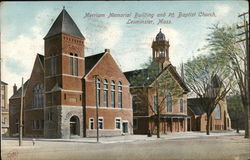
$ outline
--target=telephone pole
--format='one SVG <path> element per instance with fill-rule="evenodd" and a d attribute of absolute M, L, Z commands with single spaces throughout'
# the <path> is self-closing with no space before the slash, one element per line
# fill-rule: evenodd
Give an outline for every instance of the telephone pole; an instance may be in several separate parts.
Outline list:
<path fill-rule="evenodd" d="M 249 133 L 250 135 L 250 62 L 249 45 L 249 24 L 247 20 L 247 16 L 249 15 L 249 11 L 239 15 L 238 17 L 243 17 L 243 20 L 244 22 L 242 26 L 237 26 L 237 29 L 244 28 L 244 32 L 240 33 L 239 36 L 241 35 L 245 35 L 245 39 L 240 40 L 237 42 L 241 42 L 245 41 L 246 47 L 246 71 L 245 69 L 246 73 L 246 90 L 247 106 L 247 119 L 248 127 L 246 131 L 244 131 L 248 134 L 245 134 L 245 138 L 250 138 Z"/>
<path fill-rule="evenodd" d="M 22 80 L 22 85 L 21 96 L 21 100 L 20 113 L 19 128 L 19 146 L 22 146 L 22 139 L 23 125 L 22 120 L 23 122 L 23 77 Z"/>

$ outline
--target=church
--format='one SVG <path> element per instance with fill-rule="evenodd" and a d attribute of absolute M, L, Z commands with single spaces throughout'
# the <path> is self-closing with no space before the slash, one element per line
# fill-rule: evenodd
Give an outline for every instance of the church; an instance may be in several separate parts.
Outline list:
<path fill-rule="evenodd" d="M 170 45 L 164 33 L 160 29 L 160 32 L 156 35 L 155 39 L 152 43 L 152 57 L 151 64 L 149 64 L 147 68 L 126 72 L 124 73 L 131 84 L 130 91 L 133 97 L 133 114 L 134 134 L 147 134 L 149 133 L 156 134 L 157 130 L 157 126 L 158 122 L 160 123 L 159 128 L 161 134 L 166 134 L 170 132 L 181 132 L 190 131 L 190 126 L 191 120 L 187 113 L 187 93 L 190 91 L 184 82 L 182 77 L 177 72 L 175 67 L 171 64 L 169 56 L 169 49 Z M 158 114 L 159 116 L 159 121 L 158 118 Z"/>
<path fill-rule="evenodd" d="M 23 85 L 24 106 L 23 115 L 23 136 L 28 137 L 63 138 L 80 137 L 96 137 L 98 128 L 100 136 L 110 136 L 126 134 L 133 134 L 133 123 L 132 98 L 129 87 L 129 82 L 115 61 L 112 56 L 109 49 L 105 49 L 104 52 L 90 56 L 85 57 L 85 38 L 67 11 L 63 9 L 44 38 L 44 55 L 37 54 L 30 78 Z M 20 122 L 19 120 L 22 89 L 15 86 L 13 88 L 13 94 L 10 99 L 10 136 L 14 136 L 18 135 Z"/>

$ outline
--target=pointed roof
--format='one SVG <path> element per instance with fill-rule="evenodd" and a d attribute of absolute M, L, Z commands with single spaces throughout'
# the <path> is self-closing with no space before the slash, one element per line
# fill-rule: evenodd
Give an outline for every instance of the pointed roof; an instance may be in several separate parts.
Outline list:
<path fill-rule="evenodd" d="M 55 21 L 47 34 L 44 38 L 45 39 L 58 34 L 63 33 L 71 35 L 79 38 L 83 38 L 84 40 L 84 37 L 75 23 L 71 17 L 65 9 L 63 9 Z"/>

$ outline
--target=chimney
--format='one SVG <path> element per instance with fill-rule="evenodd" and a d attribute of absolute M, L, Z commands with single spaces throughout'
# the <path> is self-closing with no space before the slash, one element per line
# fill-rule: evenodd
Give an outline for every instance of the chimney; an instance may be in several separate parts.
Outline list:
<path fill-rule="evenodd" d="M 110 49 L 105 49 L 105 53 L 106 52 L 110 53 Z"/>
<path fill-rule="evenodd" d="M 13 89 L 13 94 L 16 94 L 17 90 L 17 88 L 16 84 L 14 84 Z"/>

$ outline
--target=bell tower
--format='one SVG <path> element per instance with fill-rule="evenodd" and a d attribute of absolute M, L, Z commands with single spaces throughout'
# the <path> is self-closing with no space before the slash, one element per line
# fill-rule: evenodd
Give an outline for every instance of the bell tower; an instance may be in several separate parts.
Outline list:
<path fill-rule="evenodd" d="M 158 62 L 160 66 L 161 71 L 166 65 L 170 63 L 169 58 L 169 50 L 170 44 L 169 46 L 169 41 L 167 40 L 166 39 L 165 35 L 161 32 L 161 28 L 158 34 L 157 34 L 155 39 L 152 43 L 151 49 L 152 47 L 152 52 L 153 62 Z"/>
<path fill-rule="evenodd" d="M 83 91 L 82 86 L 82 78 L 85 74 L 84 44 L 84 37 L 75 23 L 64 7 L 61 12 L 54 22 L 52 26 L 47 34 L 44 38 L 45 44 L 45 56 L 44 61 L 45 65 L 44 76 L 45 95 L 44 118 L 44 136 L 51 138 L 68 138 L 70 133 L 70 129 L 67 124 L 69 124 L 69 120 L 72 116 L 76 116 L 79 118 L 79 122 L 78 126 L 82 126 L 82 95 Z M 74 110 L 74 115 L 71 115 L 70 111 Z M 82 135 L 82 132 L 78 133 Z"/>

